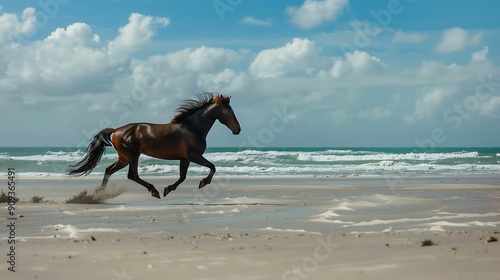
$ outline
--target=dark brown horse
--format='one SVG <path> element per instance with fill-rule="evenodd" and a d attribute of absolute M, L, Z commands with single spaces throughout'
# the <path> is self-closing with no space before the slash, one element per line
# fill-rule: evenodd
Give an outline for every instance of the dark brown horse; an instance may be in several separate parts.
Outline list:
<path fill-rule="evenodd" d="M 227 126 L 237 136 L 241 130 L 240 125 L 230 105 L 230 97 L 209 93 L 199 94 L 198 100 L 186 100 L 177 110 L 178 114 L 167 124 L 131 123 L 116 129 L 110 128 L 104 129 L 94 136 L 84 157 L 77 163 L 68 168 L 68 175 L 87 175 L 96 167 L 105 151 L 105 146 L 113 146 L 118 154 L 118 158 L 114 163 L 107 167 L 101 185 L 96 191 L 104 190 L 110 176 L 117 171 L 129 165 L 128 178 L 146 187 L 153 197 L 161 198 L 159 193 L 153 185 L 141 179 L 137 173 L 139 156 L 143 154 L 160 159 L 171 160 L 180 160 L 180 178 L 173 184 L 164 188 L 164 197 L 185 180 L 190 161 L 210 168 L 210 174 L 199 182 L 199 189 L 210 183 L 216 170 L 215 165 L 202 156 L 206 148 L 206 136 L 216 120 Z"/>

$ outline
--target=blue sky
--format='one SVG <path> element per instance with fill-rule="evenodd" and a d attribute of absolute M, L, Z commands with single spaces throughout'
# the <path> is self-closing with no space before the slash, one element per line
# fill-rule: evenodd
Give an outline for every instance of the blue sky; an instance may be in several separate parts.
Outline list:
<path fill-rule="evenodd" d="M 435 146 L 497 146 L 500 141 L 499 119 L 500 115 L 499 63 L 500 23 L 497 19 L 500 9 L 499 1 L 377 0 L 373 1 L 337 0 L 260 1 L 237 0 L 193 1 L 108 1 L 41 0 L 35 1 L 3 1 L 0 5 L 0 94 L 1 102 L 0 130 L 10 132 L 0 137 L 0 146 L 82 146 L 93 133 L 106 126 L 117 127 L 130 122 L 168 122 L 181 101 L 199 92 L 214 91 L 233 96 L 233 106 L 244 130 L 237 138 L 224 127 L 217 125 L 209 136 L 209 146 L 247 146 L 251 147 L 290 146 L 412 146 L 424 148 Z M 152 85 L 140 97 L 133 91 L 152 81 Z"/>

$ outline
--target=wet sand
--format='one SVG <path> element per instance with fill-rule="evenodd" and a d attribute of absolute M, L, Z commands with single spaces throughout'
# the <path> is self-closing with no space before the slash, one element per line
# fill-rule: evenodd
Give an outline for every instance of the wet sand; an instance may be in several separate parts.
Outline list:
<path fill-rule="evenodd" d="M 497 178 L 221 178 L 202 190 L 196 189 L 198 178 L 191 178 L 162 200 L 151 197 L 143 187 L 124 179 L 112 178 L 105 197 L 96 204 L 66 204 L 68 199 L 87 189 L 89 194 L 99 185 L 100 178 L 63 178 L 59 179 L 19 180 L 16 190 L 21 201 L 16 204 L 16 272 L 7 271 L 10 265 L 3 260 L 0 264 L 1 279 L 152 279 L 173 277 L 177 279 L 347 279 L 497 279 L 500 254 L 500 217 L 500 190 Z M 9 234 L 7 219 L 1 219 L 0 252 L 7 259 Z M 160 190 L 177 178 L 147 178 Z M 28 202 L 33 195 L 43 196 L 44 203 L 37 204 Z M 7 208 L 3 207 L 2 217 L 7 217 Z"/>

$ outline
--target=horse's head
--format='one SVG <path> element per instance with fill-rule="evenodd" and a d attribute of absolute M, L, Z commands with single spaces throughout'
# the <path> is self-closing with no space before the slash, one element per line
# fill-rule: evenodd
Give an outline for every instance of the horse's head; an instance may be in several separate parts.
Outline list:
<path fill-rule="evenodd" d="M 238 135 L 241 131 L 241 128 L 239 123 L 230 104 L 230 97 L 220 95 L 214 98 L 214 103 L 216 107 L 217 105 L 218 110 L 217 119 L 231 130 L 234 135 Z"/>

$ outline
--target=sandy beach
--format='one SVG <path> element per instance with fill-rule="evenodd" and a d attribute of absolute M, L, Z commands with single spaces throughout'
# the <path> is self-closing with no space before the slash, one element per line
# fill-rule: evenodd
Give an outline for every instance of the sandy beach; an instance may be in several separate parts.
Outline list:
<path fill-rule="evenodd" d="M 92 204 L 67 204 L 68 200 L 86 188 L 90 194 L 100 182 L 100 178 L 18 179 L 16 193 L 21 200 L 15 204 L 15 220 L 1 219 L 0 248 L 4 260 L 0 264 L 2 279 L 153 279 L 165 278 L 186 279 L 462 279 L 498 279 L 500 252 L 500 191 L 497 178 L 314 178 L 310 177 L 254 178 L 217 177 L 213 184 L 201 190 L 196 189 L 198 177 L 191 177 L 176 190 L 161 200 L 151 197 L 144 188 L 130 181 L 118 177 L 111 179 L 104 197 Z M 153 177 L 147 179 L 160 190 L 176 178 Z M 15 272 L 10 271 L 9 256 L 11 239 L 15 239 Z M 7 204 L 2 204 L 2 217 L 9 217 Z M 32 196 L 43 196 L 42 203 L 33 203 Z M 9 224 L 14 221 L 15 229 L 9 231 Z"/>

